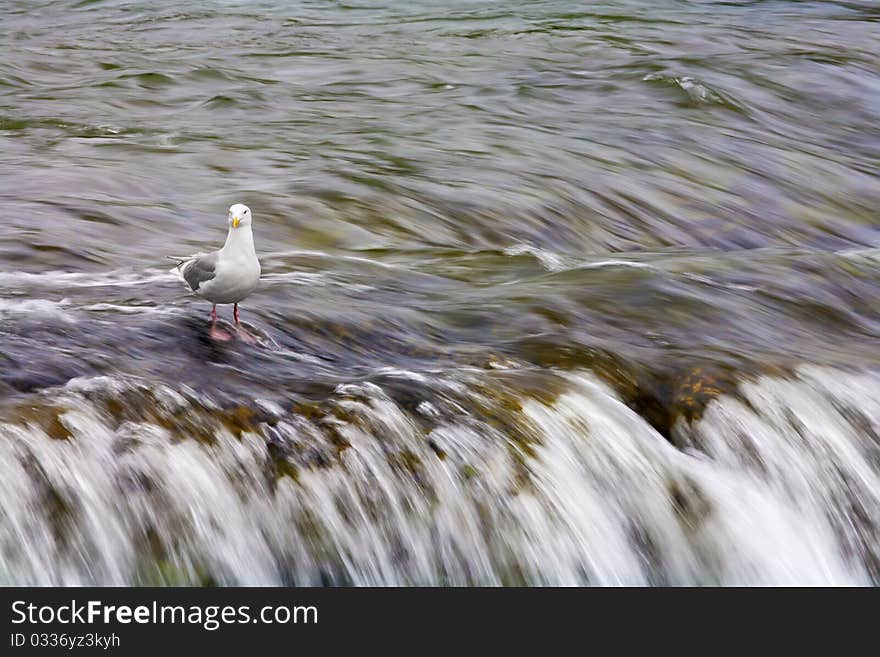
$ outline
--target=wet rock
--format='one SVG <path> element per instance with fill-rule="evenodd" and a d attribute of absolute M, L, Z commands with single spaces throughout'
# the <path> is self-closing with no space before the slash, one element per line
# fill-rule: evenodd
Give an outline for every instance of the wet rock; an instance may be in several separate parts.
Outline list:
<path fill-rule="evenodd" d="M 670 413 L 672 424 L 681 419 L 689 423 L 699 419 L 707 405 L 713 400 L 724 394 L 734 392 L 737 384 L 735 373 L 717 366 L 708 365 L 693 368 L 677 378 L 673 387 Z"/>
<path fill-rule="evenodd" d="M 695 531 L 704 521 L 711 511 L 711 503 L 693 481 L 686 477 L 682 479 L 670 482 L 669 492 L 673 506 L 681 521 L 688 531 Z"/>
<path fill-rule="evenodd" d="M 72 436 L 71 432 L 62 417 L 69 409 L 51 404 L 47 405 L 24 402 L 14 407 L 8 412 L 8 419 L 11 423 L 37 427 L 53 440 L 67 440 Z"/>

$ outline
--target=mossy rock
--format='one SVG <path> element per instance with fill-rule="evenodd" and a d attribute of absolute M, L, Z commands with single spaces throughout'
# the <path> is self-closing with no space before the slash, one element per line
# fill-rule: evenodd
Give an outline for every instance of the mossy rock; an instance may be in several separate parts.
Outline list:
<path fill-rule="evenodd" d="M 162 559 L 141 564 L 135 577 L 135 581 L 141 586 L 180 587 L 216 587 L 218 582 L 204 569 L 197 568 L 193 570 L 188 569 L 168 559 Z"/>
<path fill-rule="evenodd" d="M 671 412 L 673 424 L 680 418 L 689 423 L 693 422 L 699 419 L 710 402 L 725 394 L 735 392 L 737 384 L 734 373 L 715 366 L 695 367 L 678 378 L 674 385 Z"/>
<path fill-rule="evenodd" d="M 73 436 L 62 416 L 70 410 L 53 404 L 42 405 L 23 404 L 14 408 L 9 415 L 8 421 L 14 424 L 37 427 L 53 440 L 67 440 Z"/>

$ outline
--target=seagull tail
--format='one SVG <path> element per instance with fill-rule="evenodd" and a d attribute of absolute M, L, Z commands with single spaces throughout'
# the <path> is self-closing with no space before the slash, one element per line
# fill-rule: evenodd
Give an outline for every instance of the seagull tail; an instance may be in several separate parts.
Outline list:
<path fill-rule="evenodd" d="M 177 264 L 168 272 L 176 275 L 182 282 L 186 283 L 182 273 L 183 268 L 188 262 L 192 260 L 192 256 L 181 257 L 179 256 L 171 256 L 169 255 L 165 258 L 175 261 Z"/>

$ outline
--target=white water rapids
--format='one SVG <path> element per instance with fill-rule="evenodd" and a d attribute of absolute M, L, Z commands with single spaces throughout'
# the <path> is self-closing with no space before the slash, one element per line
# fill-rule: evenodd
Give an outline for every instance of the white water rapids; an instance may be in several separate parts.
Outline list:
<path fill-rule="evenodd" d="M 372 382 L 340 386 L 328 402 L 333 411 L 318 419 L 264 402 L 275 420 L 238 436 L 221 422 L 212 428 L 212 440 L 197 439 L 155 417 L 210 415 L 210 403 L 194 401 L 190 392 L 128 379 L 75 379 L 65 386 L 35 394 L 33 403 L 63 409 L 57 417 L 70 436 L 53 438 L 35 422 L 24 420 L 0 425 L 0 584 L 120 585 L 142 583 L 259 585 L 292 584 L 410 585 L 415 584 L 692 585 L 877 584 L 880 560 L 880 376 L 804 367 L 790 379 L 766 377 L 740 385 L 739 395 L 716 398 L 694 425 L 676 427 L 685 449 L 676 448 L 588 373 L 559 374 L 567 389 L 553 400 L 522 399 L 514 420 L 529 441 L 513 441 L 503 428 L 454 400 L 483 394 L 479 382 L 492 372 L 465 372 L 434 385 L 435 396 L 407 410 Z M 106 401 L 147 389 L 158 411 L 113 420 Z M 272 477 L 266 471 L 276 447 L 297 467 L 293 476 Z"/>

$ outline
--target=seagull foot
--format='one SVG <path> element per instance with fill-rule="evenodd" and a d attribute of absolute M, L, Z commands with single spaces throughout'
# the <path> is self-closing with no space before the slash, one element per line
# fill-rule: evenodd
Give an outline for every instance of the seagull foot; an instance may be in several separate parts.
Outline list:
<path fill-rule="evenodd" d="M 259 339 L 251 333 L 240 324 L 236 326 L 236 336 L 243 342 L 250 344 L 259 344 Z"/>
<path fill-rule="evenodd" d="M 226 342 L 233 340 L 233 335 L 219 327 L 216 324 L 212 323 L 209 333 L 209 337 L 213 340 L 217 341 Z"/>

